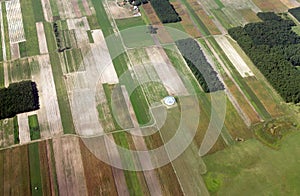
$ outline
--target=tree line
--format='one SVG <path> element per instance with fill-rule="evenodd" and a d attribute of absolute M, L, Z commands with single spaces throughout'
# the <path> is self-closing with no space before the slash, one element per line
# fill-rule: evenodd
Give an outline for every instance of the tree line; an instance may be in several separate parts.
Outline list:
<path fill-rule="evenodd" d="M 204 91 L 204 92 L 208 93 L 209 92 L 213 92 L 224 89 L 224 85 L 223 84 L 219 79 L 217 75 L 217 74 L 212 67 L 208 62 L 205 56 L 197 42 L 194 39 L 190 38 L 186 38 L 188 39 L 184 39 L 176 41 L 176 44 L 183 57 L 196 78 Z"/>
<path fill-rule="evenodd" d="M 15 116 L 17 114 L 25 112 L 33 111 L 39 109 L 39 97 L 37 87 L 35 82 L 29 81 L 23 81 L 16 83 L 12 83 L 7 87 L 9 88 L 4 88 L 0 89 L 0 119 L 10 118 Z"/>
<path fill-rule="evenodd" d="M 178 14 L 168 0 L 151 0 L 150 2 L 156 13 L 160 19 L 162 23 L 171 23 L 181 21 L 181 19 Z"/>
<path fill-rule="evenodd" d="M 271 13 L 260 13 L 257 15 L 265 21 L 261 22 L 248 24 L 243 27 L 236 27 L 228 30 L 228 32 L 233 39 L 235 39 L 257 67 L 270 83 L 286 102 L 300 103 L 300 71 L 295 67 L 300 65 L 300 37 L 291 29 L 295 25 L 293 21 L 276 17 L 270 17 Z"/>

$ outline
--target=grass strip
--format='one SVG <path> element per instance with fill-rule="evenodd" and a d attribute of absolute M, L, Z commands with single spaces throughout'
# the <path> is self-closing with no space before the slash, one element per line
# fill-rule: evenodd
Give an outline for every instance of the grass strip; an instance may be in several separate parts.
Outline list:
<path fill-rule="evenodd" d="M 40 133 L 40 129 L 38 121 L 38 118 L 36 114 L 34 115 L 28 116 L 28 119 L 30 131 L 30 136 L 31 140 L 33 140 L 40 139 L 41 137 Z"/>
<path fill-rule="evenodd" d="M 38 196 L 43 195 L 42 185 L 41 178 L 40 166 L 39 151 L 38 143 L 33 143 L 28 145 L 29 154 L 30 171 L 31 191 L 32 195 L 34 195 Z"/>

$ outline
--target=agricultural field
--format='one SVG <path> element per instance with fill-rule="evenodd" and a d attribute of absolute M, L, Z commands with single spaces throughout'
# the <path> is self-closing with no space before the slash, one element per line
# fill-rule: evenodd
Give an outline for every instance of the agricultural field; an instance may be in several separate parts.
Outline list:
<path fill-rule="evenodd" d="M 239 0 L 150 0 L 125 1 L 103 0 L 14 0 L 0 2 L 0 195 L 260 195 L 299 195 L 300 178 L 298 174 L 300 115 L 299 100 L 300 46 L 298 12 L 300 4 L 294 0 Z"/>

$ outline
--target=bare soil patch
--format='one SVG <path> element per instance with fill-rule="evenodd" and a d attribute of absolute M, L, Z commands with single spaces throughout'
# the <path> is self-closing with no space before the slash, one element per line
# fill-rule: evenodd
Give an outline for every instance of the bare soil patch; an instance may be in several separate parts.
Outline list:
<path fill-rule="evenodd" d="M 37 22 L 39 23 L 36 23 L 37 32 L 39 45 L 40 54 L 44 54 L 48 53 L 48 49 L 45 35 L 43 23 L 41 22 Z"/>
<path fill-rule="evenodd" d="M 134 17 L 134 15 L 133 6 L 126 4 L 128 5 L 122 6 L 122 7 L 117 4 L 117 1 L 107 1 L 107 2 L 110 12 L 114 19 L 118 19 Z"/>
<path fill-rule="evenodd" d="M 22 113 L 17 115 L 19 128 L 19 135 L 20 143 L 22 144 L 27 143 L 31 141 L 30 136 L 29 126 L 28 121 L 28 117 L 26 113 Z"/>
<path fill-rule="evenodd" d="M 52 22 L 53 20 L 53 16 L 50 3 L 50 0 L 41 0 L 42 7 L 43 9 L 44 17 L 47 22 Z"/>
<path fill-rule="evenodd" d="M 14 60 L 21 58 L 20 57 L 19 44 L 17 43 L 12 43 L 14 44 L 10 44 L 11 54 L 11 59 Z"/>
<path fill-rule="evenodd" d="M 147 54 L 151 57 L 151 61 L 160 79 L 171 96 L 172 95 L 186 95 L 189 93 L 188 92 L 183 83 L 181 79 L 173 66 L 169 60 L 166 54 L 163 49 L 164 48 L 158 47 L 150 47 L 146 49 Z"/>
<path fill-rule="evenodd" d="M 253 3 L 257 5 L 262 11 L 272 11 L 281 13 L 287 11 L 288 8 L 279 0 L 263 0 L 265 1 L 257 0 L 253 0 Z"/>

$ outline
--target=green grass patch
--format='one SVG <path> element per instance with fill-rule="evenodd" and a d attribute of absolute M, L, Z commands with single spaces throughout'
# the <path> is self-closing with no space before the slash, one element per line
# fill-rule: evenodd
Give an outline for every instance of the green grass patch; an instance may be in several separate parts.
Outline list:
<path fill-rule="evenodd" d="M 92 34 L 90 30 L 88 30 L 87 33 L 89 41 L 89 43 L 94 43 L 94 40 Z"/>
<path fill-rule="evenodd" d="M 65 84 L 63 80 L 63 75 L 61 65 L 59 59 L 58 53 L 51 53 L 50 56 L 50 61 L 51 63 L 55 86 L 57 94 L 58 101 L 63 129 L 65 134 L 74 134 L 75 132 L 75 128 L 73 122 L 70 105 L 68 97 L 67 90 Z"/>
<path fill-rule="evenodd" d="M 31 79 L 31 72 L 29 64 L 28 59 L 20 59 L 10 62 L 10 74 L 12 79 L 16 81 L 24 80 L 28 80 Z"/>
<path fill-rule="evenodd" d="M 128 189 L 130 195 L 143 195 L 143 193 L 136 171 L 134 171 L 124 170 L 124 173 Z M 127 149 L 130 149 L 129 146 L 127 139 L 128 135 L 124 132 L 121 132 L 113 134 L 114 139 L 117 145 Z M 134 163 L 132 154 L 131 154 L 129 150 L 129 153 L 123 153 L 121 154 L 122 164 L 125 164 L 134 168 Z"/>
<path fill-rule="evenodd" d="M 39 53 L 39 49 L 37 33 L 35 21 L 35 17 L 34 13 L 35 13 L 33 9 L 32 2 L 28 0 L 22 0 L 20 1 L 22 14 L 23 19 L 24 29 L 26 40 L 25 44 L 26 56 L 31 56 L 38 55 Z"/>
<path fill-rule="evenodd" d="M 113 62 L 114 67 L 116 71 L 118 77 L 121 77 L 123 73 L 124 74 L 128 69 L 128 64 L 129 60 L 127 54 L 125 53 L 123 53 L 121 54 L 112 60 Z"/>
<path fill-rule="evenodd" d="M 28 149 L 29 155 L 28 153 L 29 159 L 30 167 L 30 177 L 31 191 L 32 195 L 34 195 L 38 196 L 43 195 L 42 184 L 40 168 L 39 150 L 38 143 L 33 143 L 28 145 Z M 39 188 L 36 191 L 35 187 Z"/>
<path fill-rule="evenodd" d="M 253 139 L 232 146 L 224 150 L 208 156 L 204 157 L 204 161 L 207 167 L 208 173 L 203 176 L 205 181 L 209 181 L 212 176 L 214 180 L 219 177 L 223 179 L 220 186 L 216 187 L 217 191 L 216 195 L 243 195 L 247 192 L 247 195 L 288 195 L 292 193 L 296 194 L 300 192 L 300 187 L 299 185 L 300 179 L 299 175 L 300 171 L 299 165 L 300 157 L 294 155 L 298 155 L 300 151 L 299 145 L 300 135 L 299 131 L 285 137 L 279 150 L 274 150 Z"/>
<path fill-rule="evenodd" d="M 47 22 L 44 22 L 44 28 L 47 44 L 49 54 L 50 53 L 51 53 L 57 50 L 56 40 L 55 39 L 53 31 L 52 24 Z"/>
<path fill-rule="evenodd" d="M 96 15 L 89 15 L 91 16 L 87 16 L 87 19 L 91 30 L 100 29 L 100 26 L 97 19 Z"/>
<path fill-rule="evenodd" d="M 7 60 L 10 60 L 11 58 L 10 43 L 9 36 L 8 27 L 7 14 L 6 9 L 5 2 L 2 2 L 2 15 L 3 19 L 4 33 L 5 42 L 6 52 L 6 56 Z"/>
<path fill-rule="evenodd" d="M 30 131 L 30 136 L 31 140 L 33 140 L 40 139 L 41 137 L 40 133 L 40 129 L 38 121 L 38 118 L 36 114 L 34 115 L 28 116 L 28 120 Z"/>
<path fill-rule="evenodd" d="M 5 87 L 4 72 L 4 67 L 3 62 L 0 62 L 0 88 L 1 88 Z"/>
<path fill-rule="evenodd" d="M 223 181 L 222 176 L 223 175 L 213 173 L 211 172 L 210 172 L 206 174 L 205 183 L 207 188 L 210 193 L 214 193 L 218 191 L 218 190 L 221 186 Z"/>
<path fill-rule="evenodd" d="M 225 7 L 223 3 L 222 4 L 221 0 L 214 0 L 217 5 L 218 5 L 220 9 Z"/>
<path fill-rule="evenodd" d="M 40 22 L 45 21 L 44 17 L 43 10 L 41 2 L 41 0 L 30 0 L 32 1 L 32 5 L 35 19 L 35 22 Z"/>
<path fill-rule="evenodd" d="M 19 129 L 17 116 L 16 115 L 13 119 L 13 123 L 14 133 L 14 144 L 19 144 L 20 143 L 19 134 Z"/>
<path fill-rule="evenodd" d="M 56 0 L 50 0 L 50 4 L 52 13 L 54 17 L 55 19 L 55 17 L 58 18 L 59 18 L 59 12 Z"/>
<path fill-rule="evenodd" d="M 140 17 L 130 17 L 132 18 L 117 19 L 115 20 L 118 27 L 120 31 L 121 31 L 125 29 L 132 28 L 138 26 L 145 26 L 146 24 L 142 18 Z"/>
<path fill-rule="evenodd" d="M 107 15 L 101 0 L 91 0 L 92 4 L 93 3 L 96 13 L 97 20 L 100 25 L 100 26 L 105 37 L 106 37 L 114 33 L 113 29 Z"/>

